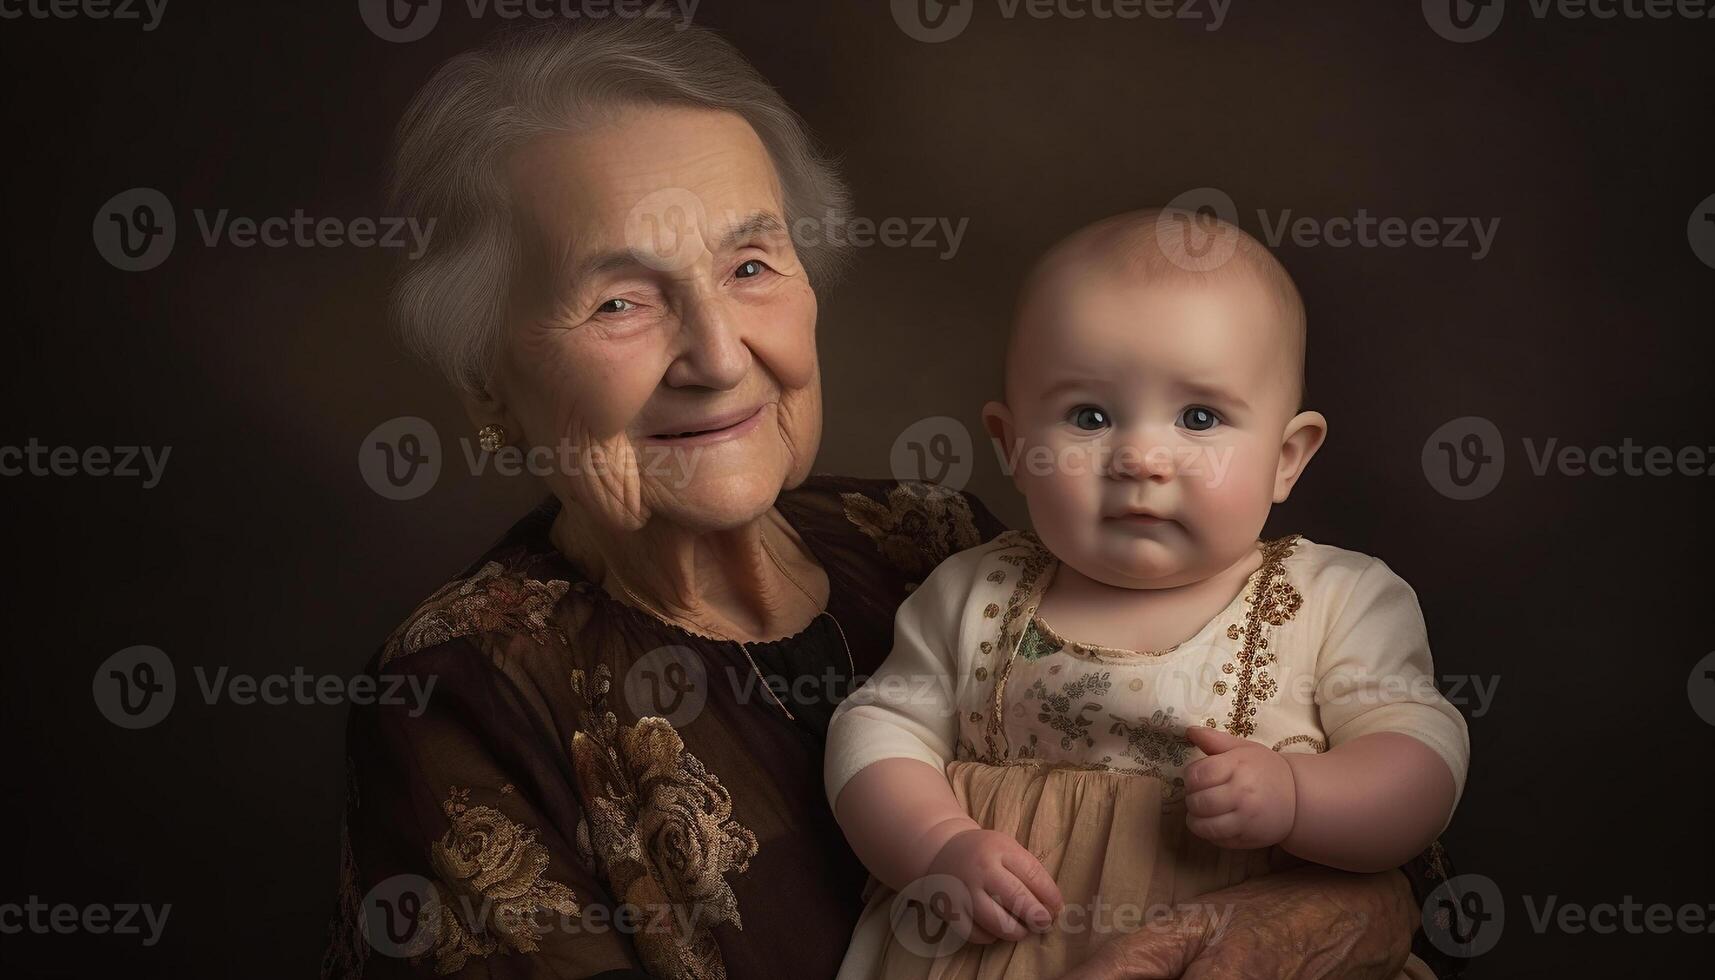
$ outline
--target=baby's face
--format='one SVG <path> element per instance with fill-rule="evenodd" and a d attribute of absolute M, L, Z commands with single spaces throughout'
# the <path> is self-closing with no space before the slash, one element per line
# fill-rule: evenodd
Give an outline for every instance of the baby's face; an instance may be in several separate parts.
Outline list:
<path fill-rule="evenodd" d="M 1297 412 L 1297 350 L 1276 299 L 1249 272 L 1239 271 L 1200 281 L 1174 277 L 1151 280 L 1073 268 L 1051 274 L 1023 308 L 1009 366 L 1006 406 L 989 405 L 988 415 L 1010 416 L 1009 454 L 1018 449 L 1013 471 L 1039 537 L 1058 558 L 1089 577 L 1122 588 L 1165 588 L 1200 581 L 1244 559 L 1260 533 L 1272 503 L 1283 498 L 1292 481 L 1280 479 L 1283 439 Z"/>

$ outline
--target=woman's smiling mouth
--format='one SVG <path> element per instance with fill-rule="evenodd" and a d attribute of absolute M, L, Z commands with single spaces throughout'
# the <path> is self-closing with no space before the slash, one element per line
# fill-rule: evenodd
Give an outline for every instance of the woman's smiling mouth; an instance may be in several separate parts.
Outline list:
<path fill-rule="evenodd" d="M 768 403 L 756 407 L 718 414 L 701 419 L 687 421 L 684 428 L 677 431 L 652 435 L 646 441 L 677 446 L 707 444 L 741 437 L 757 427 Z"/>

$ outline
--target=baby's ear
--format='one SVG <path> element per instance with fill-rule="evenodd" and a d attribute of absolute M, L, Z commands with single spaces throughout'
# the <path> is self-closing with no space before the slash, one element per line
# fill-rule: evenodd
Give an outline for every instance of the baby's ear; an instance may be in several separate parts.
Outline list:
<path fill-rule="evenodd" d="M 1001 401 L 989 401 L 983 406 L 982 415 L 984 427 L 997 449 L 997 456 L 1001 459 L 1005 475 L 1016 480 L 1017 464 L 1023 446 L 1016 439 L 1014 421 L 1009 408 Z"/>
<path fill-rule="evenodd" d="M 1327 421 L 1320 412 L 1300 412 L 1291 419 L 1285 428 L 1274 487 L 1273 500 L 1277 504 L 1285 501 L 1312 458 L 1324 442 L 1327 432 Z"/>

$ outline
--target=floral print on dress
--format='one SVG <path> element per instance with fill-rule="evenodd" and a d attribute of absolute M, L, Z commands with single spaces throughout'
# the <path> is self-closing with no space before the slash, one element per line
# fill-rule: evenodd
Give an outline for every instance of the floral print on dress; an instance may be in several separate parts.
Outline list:
<path fill-rule="evenodd" d="M 1106 696 L 1111 687 L 1110 674 L 1105 672 L 1080 675 L 1071 681 L 1051 689 L 1039 678 L 1023 691 L 1025 699 L 1041 701 L 1036 719 L 1061 735 L 1061 748 L 1070 752 L 1080 740 L 1087 748 L 1096 744 L 1089 732 L 1094 720 L 1092 715 L 1103 711 L 1101 702 L 1088 699 Z M 1075 709 L 1074 702 L 1082 702 Z"/>
<path fill-rule="evenodd" d="M 1186 723 L 1175 717 L 1174 707 L 1170 705 L 1153 712 L 1150 717 L 1133 724 L 1117 715 L 1109 716 L 1114 720 L 1109 733 L 1124 737 L 1126 741 L 1125 755 L 1143 767 L 1164 766 L 1179 768 L 1185 766 L 1188 753 L 1193 747 L 1185 735 Z"/>
<path fill-rule="evenodd" d="M 487 632 L 521 634 L 542 645 L 550 642 L 557 630 L 550 616 L 571 585 L 563 580 L 541 581 L 507 569 L 499 562 L 489 561 L 471 576 L 448 583 L 422 603 L 399 630 L 388 641 L 379 660 L 382 667 L 394 659 L 459 637 Z"/>
<path fill-rule="evenodd" d="M 962 494 L 938 485 L 904 480 L 889 490 L 884 504 L 859 491 L 840 494 L 847 518 L 873 540 L 882 554 L 914 584 L 919 583 L 942 561 L 953 554 L 982 543 L 970 506 Z"/>
<path fill-rule="evenodd" d="M 733 818 L 733 798 L 717 778 L 686 749 L 677 731 L 661 717 L 647 717 L 623 727 L 607 706 L 612 674 L 604 664 L 589 674 L 577 669 L 571 672 L 571 687 L 587 709 L 586 726 L 573 735 L 572 758 L 585 813 L 576 830 L 579 851 L 602 871 L 616 901 L 636 907 L 643 923 L 633 941 L 645 968 L 653 976 L 683 980 L 719 980 L 727 974 L 713 929 L 721 923 L 743 928 L 738 904 L 727 875 L 745 872 L 758 849 L 757 837 Z"/>
<path fill-rule="evenodd" d="M 432 953 L 437 974 L 453 973 L 463 968 L 471 957 L 486 957 L 499 952 L 534 953 L 551 927 L 540 916 L 543 909 L 578 917 L 581 908 L 570 888 L 544 877 L 551 858 L 546 847 L 536 841 L 536 831 L 522 826 L 491 806 L 469 804 L 469 790 L 454 788 L 442 808 L 451 823 L 446 833 L 430 847 L 430 863 L 435 875 L 435 912 Z"/>
<path fill-rule="evenodd" d="M 1064 649 L 1064 645 L 1036 626 L 1034 620 L 1026 629 L 1020 641 L 1018 656 L 1025 661 L 1034 661 Z"/>

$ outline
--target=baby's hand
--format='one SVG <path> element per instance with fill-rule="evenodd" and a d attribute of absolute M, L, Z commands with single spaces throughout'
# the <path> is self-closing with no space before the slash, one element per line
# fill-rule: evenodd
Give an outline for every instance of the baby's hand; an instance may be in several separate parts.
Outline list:
<path fill-rule="evenodd" d="M 1186 771 L 1187 827 L 1195 834 L 1224 848 L 1241 849 L 1268 847 L 1285 840 L 1294 826 L 1297 793 L 1292 769 L 1283 756 L 1258 743 L 1196 725 L 1187 729 L 1187 738 L 1208 756 L 1191 764 Z"/>
<path fill-rule="evenodd" d="M 944 844 L 928 867 L 928 875 L 948 875 L 958 880 L 970 894 L 958 897 L 976 928 L 971 938 L 979 943 L 992 936 L 1014 941 L 1025 939 L 1029 931 L 1046 932 L 1061 908 L 1062 898 L 1058 888 L 1036 857 L 1006 833 L 976 829 L 958 833 Z"/>

